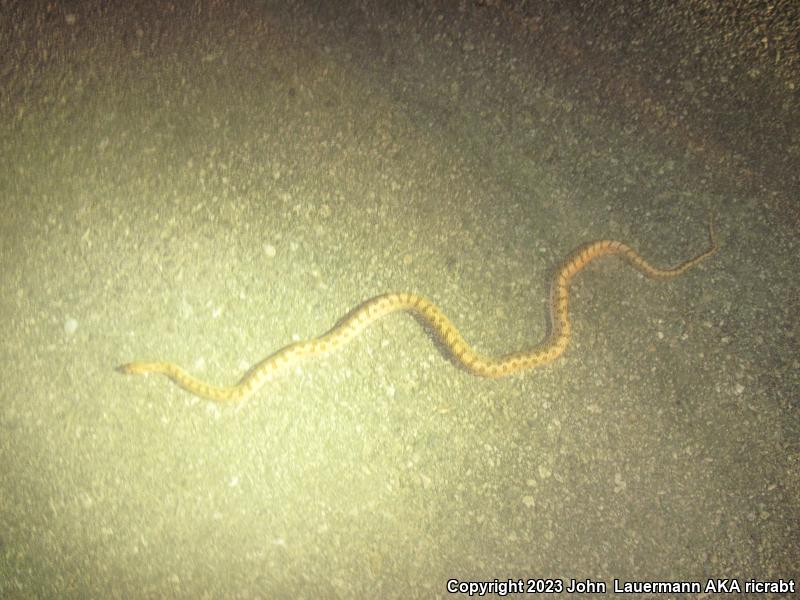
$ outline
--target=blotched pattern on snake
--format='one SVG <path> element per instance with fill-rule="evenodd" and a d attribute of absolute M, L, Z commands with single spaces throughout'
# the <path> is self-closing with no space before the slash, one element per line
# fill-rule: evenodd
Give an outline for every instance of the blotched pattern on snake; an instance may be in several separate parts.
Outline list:
<path fill-rule="evenodd" d="M 546 364 L 560 356 L 567 347 L 571 334 L 571 324 L 569 318 L 569 287 L 573 277 L 595 259 L 607 255 L 619 255 L 649 278 L 669 278 L 678 276 L 715 253 L 717 248 L 713 219 L 709 219 L 709 247 L 701 253 L 672 268 L 664 269 L 654 267 L 627 244 L 613 240 L 599 240 L 582 245 L 573 251 L 556 271 L 551 285 L 549 334 L 536 347 L 496 357 L 482 355 L 469 345 L 449 319 L 438 307 L 424 297 L 411 293 L 390 293 L 367 300 L 342 318 L 330 331 L 315 339 L 293 343 L 279 350 L 255 365 L 235 386 L 222 387 L 209 384 L 191 375 L 175 364 L 168 362 L 133 362 L 116 367 L 119 372 L 127 374 L 159 373 L 168 377 L 181 387 L 197 396 L 219 402 L 242 401 L 254 393 L 276 374 L 306 358 L 322 356 L 343 347 L 376 321 L 389 314 L 400 311 L 407 311 L 418 315 L 430 328 L 456 362 L 469 372 L 482 377 L 498 378 Z"/>

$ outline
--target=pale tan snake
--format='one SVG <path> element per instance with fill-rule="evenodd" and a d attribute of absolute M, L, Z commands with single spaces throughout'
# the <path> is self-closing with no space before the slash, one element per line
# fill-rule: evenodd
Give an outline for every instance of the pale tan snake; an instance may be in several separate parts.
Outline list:
<path fill-rule="evenodd" d="M 495 357 L 484 356 L 471 347 L 444 313 L 426 298 L 412 293 L 391 293 L 375 297 L 364 302 L 345 316 L 327 333 L 315 339 L 293 343 L 279 350 L 251 368 L 238 384 L 228 387 L 211 385 L 191 375 L 175 364 L 168 362 L 133 362 L 116 367 L 119 372 L 127 374 L 159 373 L 168 377 L 181 387 L 197 396 L 219 402 L 241 401 L 253 394 L 276 374 L 306 358 L 321 356 L 336 350 L 348 343 L 378 319 L 395 312 L 406 311 L 416 314 L 427 324 L 456 362 L 469 372 L 482 377 L 497 378 L 540 366 L 552 361 L 562 354 L 568 345 L 571 333 L 568 307 L 569 303 L 569 288 L 572 278 L 594 259 L 607 255 L 621 255 L 634 267 L 650 278 L 669 278 L 678 276 L 715 253 L 717 248 L 713 219 L 709 219 L 709 247 L 701 253 L 672 268 L 662 269 L 653 266 L 628 245 L 614 240 L 603 240 L 587 243 L 574 250 L 556 271 L 551 284 L 550 313 L 550 331 L 548 336 L 533 348 Z"/>

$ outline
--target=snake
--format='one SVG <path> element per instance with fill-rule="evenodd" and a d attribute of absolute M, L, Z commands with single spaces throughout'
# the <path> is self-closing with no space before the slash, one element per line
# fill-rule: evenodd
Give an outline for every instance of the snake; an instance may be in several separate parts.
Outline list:
<path fill-rule="evenodd" d="M 190 374 L 176 364 L 169 362 L 131 362 L 115 367 L 122 374 L 160 374 L 166 376 L 183 389 L 199 397 L 220 403 L 244 401 L 277 375 L 307 358 L 320 357 L 342 348 L 375 322 L 390 314 L 403 311 L 414 314 L 430 331 L 456 365 L 475 375 L 486 378 L 500 378 L 548 364 L 563 354 L 567 347 L 572 333 L 569 311 L 569 290 L 572 279 L 593 260 L 606 256 L 617 255 L 650 279 L 664 279 L 677 277 L 714 254 L 718 248 L 712 214 L 708 223 L 709 246 L 704 251 L 671 268 L 656 268 L 630 246 L 620 241 L 605 239 L 582 244 L 572 251 L 554 272 L 551 283 L 549 306 L 549 331 L 545 338 L 532 348 L 494 357 L 483 355 L 470 346 L 445 313 L 428 299 L 415 293 L 388 293 L 366 300 L 344 316 L 326 333 L 316 338 L 289 344 L 252 366 L 236 384 L 231 386 L 212 385 Z"/>

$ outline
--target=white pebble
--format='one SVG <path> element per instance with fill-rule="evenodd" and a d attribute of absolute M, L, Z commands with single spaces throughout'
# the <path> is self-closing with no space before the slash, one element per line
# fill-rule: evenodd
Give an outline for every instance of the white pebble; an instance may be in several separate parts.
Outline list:
<path fill-rule="evenodd" d="M 64 330 L 67 335 L 70 336 L 74 334 L 78 327 L 78 321 L 72 318 L 68 318 L 64 324 Z"/>

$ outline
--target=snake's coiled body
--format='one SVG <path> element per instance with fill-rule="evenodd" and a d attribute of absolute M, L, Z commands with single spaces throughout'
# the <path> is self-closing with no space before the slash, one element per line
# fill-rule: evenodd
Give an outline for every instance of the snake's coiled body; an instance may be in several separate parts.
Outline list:
<path fill-rule="evenodd" d="M 709 246 L 707 250 L 673 268 L 661 269 L 654 267 L 629 246 L 619 241 L 609 240 L 593 241 L 574 250 L 556 271 L 551 286 L 549 335 L 535 347 L 497 357 L 484 356 L 473 349 L 443 312 L 426 298 L 412 293 L 391 293 L 375 297 L 361 304 L 342 319 L 327 333 L 317 338 L 288 345 L 255 365 L 236 385 L 228 387 L 214 386 L 194 377 L 175 364 L 167 362 L 132 362 L 116 368 L 124 374 L 160 373 L 168 377 L 184 389 L 200 397 L 219 402 L 241 401 L 254 393 L 276 374 L 305 358 L 322 356 L 340 348 L 359 335 L 374 322 L 394 312 L 405 311 L 418 315 L 432 330 L 456 362 L 468 371 L 481 377 L 498 378 L 549 363 L 562 354 L 568 345 L 571 333 L 569 314 L 569 288 L 572 278 L 594 259 L 608 255 L 620 255 L 639 271 L 651 278 L 669 278 L 678 276 L 713 254 L 717 249 L 713 221 L 709 221 Z"/>

